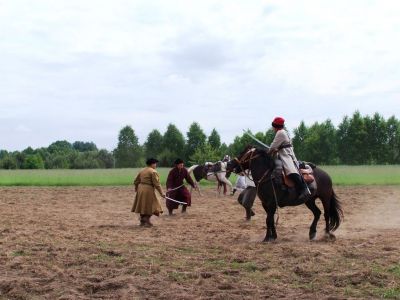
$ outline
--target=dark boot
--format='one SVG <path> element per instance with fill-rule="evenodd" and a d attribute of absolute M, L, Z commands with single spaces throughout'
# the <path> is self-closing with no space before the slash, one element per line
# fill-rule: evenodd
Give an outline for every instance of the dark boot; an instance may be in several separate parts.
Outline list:
<path fill-rule="evenodd" d="M 144 226 L 148 227 L 152 227 L 153 225 L 150 221 L 151 216 L 147 215 L 146 214 L 145 221 L 146 222 Z"/>
<path fill-rule="evenodd" d="M 146 222 L 145 217 L 145 215 L 141 214 L 140 217 L 140 226 L 145 226 Z"/>
<path fill-rule="evenodd" d="M 275 167 L 273 171 L 273 176 L 275 184 L 282 190 L 286 191 L 287 189 L 286 185 L 284 184 L 283 177 L 283 164 L 281 160 L 279 159 L 274 159 Z"/>
<path fill-rule="evenodd" d="M 310 196 L 310 194 L 308 189 L 305 183 L 302 179 L 299 174 L 292 173 L 294 174 L 289 174 L 288 178 L 292 179 L 295 184 L 296 190 L 298 195 L 298 199 L 305 202 L 309 200 Z"/>

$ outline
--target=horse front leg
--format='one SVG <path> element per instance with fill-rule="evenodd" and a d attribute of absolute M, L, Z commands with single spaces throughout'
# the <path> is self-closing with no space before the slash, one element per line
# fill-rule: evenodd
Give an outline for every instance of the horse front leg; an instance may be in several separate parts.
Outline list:
<path fill-rule="evenodd" d="M 267 231 L 266 229 L 266 235 L 263 241 L 264 242 L 272 242 L 276 240 L 277 238 L 277 234 L 275 226 L 274 217 L 276 210 L 275 204 L 274 206 L 271 206 L 266 209 L 267 213 L 266 224 Z"/>
<path fill-rule="evenodd" d="M 204 196 L 201 194 L 200 185 L 198 181 L 196 181 L 196 189 L 200 197 Z"/>

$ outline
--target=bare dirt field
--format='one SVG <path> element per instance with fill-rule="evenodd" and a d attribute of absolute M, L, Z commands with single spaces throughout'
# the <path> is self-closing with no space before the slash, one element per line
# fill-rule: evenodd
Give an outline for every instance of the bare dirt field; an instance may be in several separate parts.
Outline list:
<path fill-rule="evenodd" d="M 274 243 L 261 243 L 265 233 L 265 214 L 258 199 L 255 206 L 256 216 L 249 222 L 244 221 L 244 209 L 230 196 L 217 198 L 212 190 L 207 190 L 203 197 L 193 195 L 193 205 L 185 215 L 153 217 L 154 228 L 138 227 L 138 217 L 130 212 L 133 199 L 132 187 L 72 188 L 0 188 L 0 299 L 254 299 L 277 298 L 299 299 L 400 298 L 400 187 L 336 187 L 336 191 L 343 204 L 345 219 L 336 234 L 336 241 L 324 241 L 323 236 L 324 221 L 322 216 L 318 227 L 319 239 L 315 242 L 308 241 L 308 229 L 312 219 L 312 213 L 304 206 L 279 209 L 278 240 Z"/>

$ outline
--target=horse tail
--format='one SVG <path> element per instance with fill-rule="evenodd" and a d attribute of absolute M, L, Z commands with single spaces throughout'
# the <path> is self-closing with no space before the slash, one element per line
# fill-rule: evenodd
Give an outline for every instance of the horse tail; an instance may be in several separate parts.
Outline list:
<path fill-rule="evenodd" d="M 188 169 L 188 173 L 191 174 L 193 171 L 198 165 L 194 165 L 192 166 Z"/>
<path fill-rule="evenodd" d="M 338 197 L 332 189 L 332 194 L 330 202 L 329 211 L 329 230 L 331 231 L 335 231 L 340 225 L 343 219 L 343 212 L 341 203 Z"/>

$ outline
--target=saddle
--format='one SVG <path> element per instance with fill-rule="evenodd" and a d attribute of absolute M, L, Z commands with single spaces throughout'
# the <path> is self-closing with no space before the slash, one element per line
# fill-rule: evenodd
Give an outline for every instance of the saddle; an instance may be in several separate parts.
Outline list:
<path fill-rule="evenodd" d="M 296 187 L 295 186 L 294 182 L 285 174 L 282 161 L 278 157 L 275 161 L 275 167 L 273 171 L 273 177 L 276 184 L 284 189 Z M 316 184 L 315 179 L 313 173 L 313 169 L 316 168 L 316 165 L 312 163 L 299 162 L 299 171 L 305 182 L 308 186 L 310 190 L 312 189 L 316 189 Z"/>
<path fill-rule="evenodd" d="M 309 165 L 305 165 L 305 167 L 304 168 L 300 168 L 299 170 L 303 178 L 307 185 L 311 185 L 315 180 L 312 169 Z M 284 179 L 284 184 L 289 187 L 291 188 L 295 186 L 294 182 L 282 171 L 282 175 Z"/>

